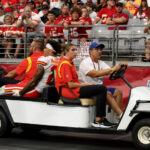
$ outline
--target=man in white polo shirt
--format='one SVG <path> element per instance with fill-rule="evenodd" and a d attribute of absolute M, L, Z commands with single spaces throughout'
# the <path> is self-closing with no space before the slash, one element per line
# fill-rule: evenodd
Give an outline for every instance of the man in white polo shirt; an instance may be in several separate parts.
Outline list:
<path fill-rule="evenodd" d="M 113 67 L 112 68 L 107 65 L 104 61 L 100 60 L 102 53 L 102 49 L 106 48 L 105 47 L 103 44 L 99 44 L 95 42 L 94 42 L 90 45 L 89 50 L 90 57 L 87 58 L 82 61 L 79 67 L 79 80 L 82 82 L 98 84 L 103 84 L 104 76 L 110 74 L 114 71 L 118 71 L 116 70 L 120 69 L 120 65 Z M 107 88 L 107 97 L 111 98 L 116 100 L 117 103 L 121 109 L 121 111 L 123 106 L 122 99 L 122 92 L 117 88 Z"/>

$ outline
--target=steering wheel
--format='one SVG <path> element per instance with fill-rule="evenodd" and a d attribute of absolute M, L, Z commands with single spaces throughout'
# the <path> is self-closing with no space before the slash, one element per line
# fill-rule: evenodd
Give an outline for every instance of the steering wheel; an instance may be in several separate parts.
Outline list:
<path fill-rule="evenodd" d="M 111 80 L 115 80 L 123 76 L 127 68 L 127 65 L 121 65 L 119 70 L 118 71 L 114 71 L 110 76 L 109 79 Z"/>

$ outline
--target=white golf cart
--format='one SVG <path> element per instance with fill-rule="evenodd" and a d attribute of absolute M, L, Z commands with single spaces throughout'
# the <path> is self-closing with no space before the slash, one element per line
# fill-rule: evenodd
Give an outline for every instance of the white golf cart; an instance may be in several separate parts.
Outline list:
<path fill-rule="evenodd" d="M 54 86 L 44 89 L 43 95 L 38 99 L 8 96 L 0 96 L 0 136 L 2 137 L 8 135 L 12 128 L 20 126 L 25 129 L 29 129 L 36 130 L 45 129 L 58 130 L 79 132 L 94 133 L 98 134 L 103 133 L 124 134 L 132 130 L 133 140 L 138 149 L 145 150 L 150 150 L 150 88 L 143 86 L 133 88 L 124 77 L 124 74 L 127 68 L 126 66 L 121 66 L 121 69 L 110 76 L 110 80 L 114 80 L 118 78 L 122 78 L 125 82 L 131 89 L 129 98 L 128 103 L 121 119 L 119 123 L 116 127 L 106 129 L 102 128 L 95 128 L 91 127 L 91 123 L 94 121 L 95 113 L 95 108 L 94 104 L 88 99 L 84 99 L 73 101 L 58 96 L 57 92 Z"/>

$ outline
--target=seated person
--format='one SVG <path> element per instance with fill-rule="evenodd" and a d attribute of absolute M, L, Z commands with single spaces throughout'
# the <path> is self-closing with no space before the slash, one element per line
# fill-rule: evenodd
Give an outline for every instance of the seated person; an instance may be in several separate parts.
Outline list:
<path fill-rule="evenodd" d="M 37 61 L 37 70 L 34 76 L 30 82 L 20 91 L 13 91 L 15 96 L 19 96 L 20 95 L 26 97 L 30 97 L 35 98 L 39 97 L 41 93 L 42 93 L 44 88 L 49 86 L 51 83 L 53 76 L 53 72 L 55 68 L 56 70 L 57 64 L 57 62 L 56 55 L 61 52 L 61 47 L 59 43 L 53 40 L 51 40 L 46 44 L 46 48 L 44 50 L 44 56 L 39 57 L 39 59 Z M 33 90 L 34 92 L 32 92 Z M 30 93 L 34 93 L 32 94 Z M 34 94 L 35 92 L 36 94 Z"/>
<path fill-rule="evenodd" d="M 22 81 L 16 80 L 15 81 L 15 77 L 19 76 L 19 75 L 23 76 L 25 73 L 25 76 L 24 81 L 21 82 L 26 82 L 28 83 L 33 77 L 36 71 L 37 67 L 36 63 L 38 58 L 39 57 L 43 55 L 44 43 L 43 45 L 44 41 L 42 40 L 34 40 L 31 44 L 29 51 L 28 50 L 29 57 L 23 60 L 16 68 L 16 69 L 13 70 L 9 72 L 4 77 L 0 78 L 0 87 L 4 85 L 11 84 L 15 84 L 20 82 Z"/>
<path fill-rule="evenodd" d="M 123 3 L 119 2 L 116 4 L 116 10 L 117 12 L 113 14 L 110 14 L 106 20 L 106 24 L 109 25 L 116 25 L 117 29 L 118 27 L 118 25 L 127 25 L 128 23 L 129 18 L 128 14 L 124 13 L 123 10 Z M 126 30 L 126 27 L 119 27 L 119 30 Z M 108 27 L 109 30 L 114 30 L 114 27 Z"/>
<path fill-rule="evenodd" d="M 2 28 L 1 26 L 0 32 L 3 36 L 2 45 L 4 46 L 5 50 L 4 54 L 4 58 L 11 58 L 10 53 L 11 53 L 14 42 L 14 41 L 11 36 L 12 30 L 11 32 L 11 27 L 9 26 L 9 27 L 5 25 L 13 25 L 12 24 L 13 19 L 12 16 L 8 15 L 5 15 L 4 19 L 4 23 Z"/>
<path fill-rule="evenodd" d="M 108 128 L 112 127 L 112 124 L 110 122 L 109 123 L 105 117 L 106 97 L 106 93 L 107 91 L 105 86 L 101 85 L 95 85 L 92 83 L 82 83 L 78 80 L 78 76 L 76 70 L 76 69 L 73 63 L 73 59 L 77 56 L 77 49 L 75 45 L 71 44 L 68 44 L 64 46 L 63 54 L 64 52 L 64 57 L 60 58 L 56 72 L 55 85 L 59 94 L 59 89 L 61 86 L 65 86 L 67 87 L 62 87 L 61 94 L 62 96 L 70 99 L 81 98 L 87 98 L 96 97 L 96 115 L 95 122 L 91 124 L 93 125 L 91 126 L 98 127 Z M 114 109 L 118 115 L 121 115 L 122 113 L 121 109 L 120 109 L 115 101 L 110 101 L 108 100 L 110 105 L 111 102 L 111 105 Z M 70 88 L 72 91 L 72 92 L 69 90 Z"/>
<path fill-rule="evenodd" d="M 99 44 L 95 42 L 94 42 L 90 45 L 89 49 L 90 57 L 87 58 L 82 61 L 79 67 L 79 79 L 80 81 L 85 83 L 88 82 L 92 83 L 96 85 L 96 84 L 103 85 L 104 76 L 110 74 L 114 71 L 119 70 L 117 69 L 121 67 L 119 65 L 111 68 L 103 61 L 101 60 L 102 50 L 105 46 L 103 44 Z M 122 92 L 117 88 L 107 88 L 107 99 L 111 99 L 111 100 L 115 99 L 120 109 L 122 110 L 123 104 L 122 96 Z"/>
<path fill-rule="evenodd" d="M 21 90 L 33 77 L 37 69 L 37 59 L 41 56 L 43 56 L 44 43 L 43 40 L 34 40 L 31 44 L 30 49 L 30 53 L 33 54 L 29 57 L 23 60 L 17 67 L 17 68 L 9 72 L 5 77 L 10 78 L 14 78 L 18 75 L 26 74 L 25 75 L 25 76 L 23 80 L 17 84 L 14 84 L 15 80 L 11 80 L 7 82 L 7 85 L 1 87 L 0 90 L 0 95 L 4 95 L 6 94 L 10 95 L 13 94 L 13 90 Z M 13 85 L 12 83 L 13 81 Z"/>

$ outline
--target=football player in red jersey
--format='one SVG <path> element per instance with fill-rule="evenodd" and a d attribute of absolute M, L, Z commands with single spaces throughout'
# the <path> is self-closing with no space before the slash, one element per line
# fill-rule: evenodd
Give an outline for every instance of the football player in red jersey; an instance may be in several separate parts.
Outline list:
<path fill-rule="evenodd" d="M 106 20 L 109 15 L 112 14 L 116 13 L 115 2 L 115 0 L 107 0 L 107 7 L 106 8 L 102 8 L 97 15 L 97 17 L 95 19 L 94 24 L 97 24 L 101 19 L 101 24 L 106 24 Z"/>

